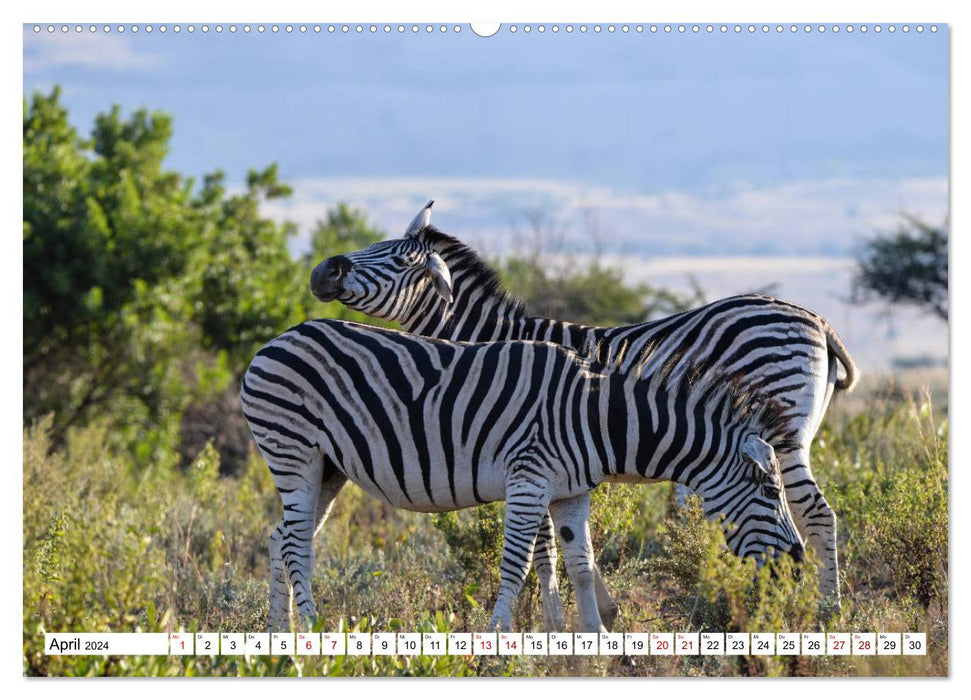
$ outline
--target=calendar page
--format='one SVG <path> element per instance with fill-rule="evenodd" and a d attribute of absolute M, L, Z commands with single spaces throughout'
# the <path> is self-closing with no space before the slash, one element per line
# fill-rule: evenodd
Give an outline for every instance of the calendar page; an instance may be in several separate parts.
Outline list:
<path fill-rule="evenodd" d="M 900 16 L 914 21 L 772 21 L 727 7 L 697 22 L 652 21 L 645 8 L 592 21 L 439 21 L 401 7 L 382 21 L 328 20 L 325 6 L 290 22 L 265 5 L 260 22 L 218 11 L 207 22 L 78 20 L 84 13 L 23 20 L 23 672 L 24 676 L 377 677 L 937 677 L 949 675 L 949 25 L 912 8 Z"/>

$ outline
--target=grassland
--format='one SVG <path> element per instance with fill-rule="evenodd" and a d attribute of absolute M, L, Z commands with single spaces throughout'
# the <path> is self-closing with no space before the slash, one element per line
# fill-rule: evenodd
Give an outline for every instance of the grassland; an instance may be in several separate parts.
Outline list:
<path fill-rule="evenodd" d="M 455 657 L 293 658 L 55 657 L 43 653 L 44 631 L 264 631 L 267 623 L 267 537 L 279 518 L 280 504 L 264 464 L 253 454 L 243 474 L 220 477 L 217 452 L 207 447 L 187 469 L 137 469 L 128 455 L 112 452 L 103 424 L 73 431 L 63 445 L 52 446 L 44 421 L 24 429 L 23 671 L 25 675 L 202 676 L 390 675 L 411 676 L 696 676 L 783 675 L 844 676 L 940 676 L 948 674 L 948 430 L 946 415 L 946 378 L 936 378 L 933 393 L 902 383 L 873 380 L 853 397 L 834 406 L 815 443 L 813 469 L 839 520 L 843 607 L 838 617 L 820 619 L 812 561 L 801 572 L 760 570 L 725 553 L 719 529 L 703 521 L 697 508 L 673 509 L 670 485 L 602 486 L 594 493 L 593 531 L 601 569 L 622 610 L 614 631 L 926 631 L 930 653 L 916 657 L 818 657 L 488 658 Z M 348 485 L 318 541 L 314 588 L 323 628 L 382 631 L 472 631 L 484 629 L 496 594 L 503 509 L 499 504 L 439 517 L 409 513 L 385 507 Z M 515 619 L 520 630 L 543 630 L 538 587 L 532 572 L 519 600 Z M 567 577 L 559 572 L 569 623 L 575 624 L 575 603 Z"/>

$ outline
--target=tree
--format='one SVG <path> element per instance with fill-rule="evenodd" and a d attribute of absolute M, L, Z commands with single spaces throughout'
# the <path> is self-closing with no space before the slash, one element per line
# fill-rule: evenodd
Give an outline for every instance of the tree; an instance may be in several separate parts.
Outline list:
<path fill-rule="evenodd" d="M 534 258 L 511 257 L 496 263 L 508 287 L 525 301 L 530 314 L 591 325 L 609 326 L 633 324 L 682 311 L 704 303 L 703 292 L 695 285 L 692 295 L 681 295 L 670 290 L 643 284 L 627 285 L 622 268 L 605 265 L 596 257 L 589 260 L 583 265 L 560 271 L 551 269 L 542 256 Z"/>
<path fill-rule="evenodd" d="M 932 226 L 914 216 L 904 215 L 903 220 L 895 232 L 879 236 L 863 245 L 856 257 L 858 268 L 853 281 L 852 300 L 856 303 L 865 303 L 880 298 L 892 304 L 905 304 L 914 305 L 929 311 L 947 322 L 948 314 L 948 222 L 938 227 Z"/>
<path fill-rule="evenodd" d="M 203 216 L 198 243 L 183 272 L 183 294 L 194 304 L 190 316 L 199 326 L 203 348 L 227 352 L 233 372 L 239 376 L 258 348 L 288 327 L 306 319 L 307 310 L 302 290 L 308 285 L 304 269 L 292 259 L 287 245 L 296 230 L 292 224 L 279 224 L 260 215 L 259 206 L 262 201 L 288 196 L 292 189 L 278 181 L 277 165 L 272 165 L 261 171 L 249 170 L 246 189 L 242 194 L 227 196 L 221 171 L 206 177 L 200 194 L 192 202 L 194 209 Z"/>
<path fill-rule="evenodd" d="M 147 463 L 169 460 L 179 439 L 179 419 L 187 406 L 236 389 L 233 385 L 258 347 L 305 316 L 306 271 L 289 256 L 286 242 L 293 229 L 259 216 L 259 201 L 289 194 L 289 188 L 278 182 L 276 166 L 249 173 L 245 192 L 228 197 L 221 172 L 207 176 L 196 194 L 193 181 L 163 167 L 173 129 L 170 116 L 139 110 L 124 118 L 119 107 L 97 116 L 91 136 L 83 139 L 70 123 L 56 88 L 50 95 L 36 94 L 24 106 L 23 157 L 24 197 L 23 241 L 24 261 L 24 417 L 28 420 L 53 412 L 55 440 L 69 428 L 100 416 L 110 421 L 113 435 Z"/>

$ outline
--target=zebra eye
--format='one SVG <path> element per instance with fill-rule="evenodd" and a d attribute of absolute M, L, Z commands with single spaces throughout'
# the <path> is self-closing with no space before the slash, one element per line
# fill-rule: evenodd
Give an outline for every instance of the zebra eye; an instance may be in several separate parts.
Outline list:
<path fill-rule="evenodd" d="M 780 490 L 777 486 L 770 484 L 763 484 L 762 490 L 765 497 L 771 500 L 778 499 L 780 494 Z"/>
<path fill-rule="evenodd" d="M 393 264 L 403 266 L 407 265 L 407 260 L 399 255 L 394 255 L 390 257 L 390 260 Z"/>

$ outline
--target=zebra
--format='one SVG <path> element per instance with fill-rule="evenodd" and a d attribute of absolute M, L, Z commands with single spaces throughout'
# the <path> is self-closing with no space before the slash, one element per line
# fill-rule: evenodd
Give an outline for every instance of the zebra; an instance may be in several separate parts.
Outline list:
<path fill-rule="evenodd" d="M 282 498 L 284 515 L 270 539 L 271 577 L 270 630 L 289 629 L 290 608 L 295 601 L 302 621 L 315 622 L 317 613 L 310 585 L 314 561 L 313 540 L 341 487 L 349 478 L 370 495 L 396 507 L 423 512 L 449 511 L 504 500 L 506 505 L 499 588 L 489 630 L 511 630 L 513 604 L 523 585 L 540 525 L 548 511 L 564 552 L 564 563 L 576 591 L 581 629 L 606 632 L 598 610 L 589 527 L 589 492 L 604 481 L 677 480 L 702 495 L 707 516 L 723 515 L 728 546 L 741 557 L 788 553 L 799 562 L 804 548 L 781 491 L 781 476 L 773 445 L 788 445 L 797 433 L 784 407 L 753 393 L 744 376 L 735 376 L 677 339 L 634 341 L 623 355 L 588 358 L 560 345 L 534 341 L 457 343 L 332 319 L 302 322 L 267 344 L 256 355 L 244 375 L 241 390 L 242 410 Z"/>
<path fill-rule="evenodd" d="M 397 321 L 406 332 L 456 341 L 539 340 L 557 343 L 581 352 L 591 349 L 610 355 L 623 355 L 630 346 L 660 344 L 677 338 L 687 352 L 698 353 L 708 363 L 727 363 L 746 375 L 746 381 L 786 407 L 792 420 L 798 423 L 798 440 L 786 449 L 777 447 L 786 493 L 799 532 L 820 558 L 819 585 L 824 615 L 840 610 L 840 597 L 836 515 L 823 495 L 810 469 L 810 447 L 834 393 L 850 391 L 858 381 L 859 371 L 839 336 L 826 319 L 803 307 L 762 295 L 735 296 L 657 321 L 619 327 L 595 327 L 527 315 L 525 305 L 504 291 L 495 271 L 469 247 L 430 224 L 432 200 L 414 217 L 403 238 L 382 241 L 360 251 L 324 259 L 311 273 L 311 289 L 320 301 L 338 300 L 348 307 L 379 318 Z M 601 605 L 616 612 L 616 605 L 603 586 Z"/>

